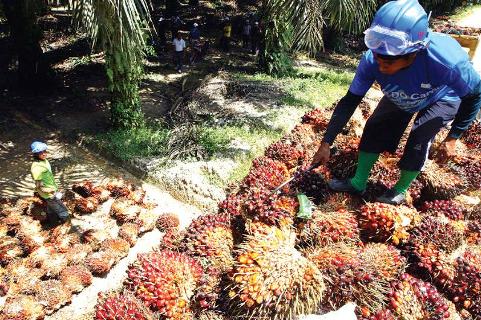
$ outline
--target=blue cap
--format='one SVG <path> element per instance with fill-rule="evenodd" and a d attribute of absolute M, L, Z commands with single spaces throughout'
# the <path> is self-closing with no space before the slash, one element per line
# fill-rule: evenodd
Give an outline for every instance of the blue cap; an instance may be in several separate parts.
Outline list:
<path fill-rule="evenodd" d="M 47 150 L 47 145 L 45 143 L 38 141 L 34 141 L 31 145 L 31 152 L 33 153 L 37 153 L 42 152 Z"/>

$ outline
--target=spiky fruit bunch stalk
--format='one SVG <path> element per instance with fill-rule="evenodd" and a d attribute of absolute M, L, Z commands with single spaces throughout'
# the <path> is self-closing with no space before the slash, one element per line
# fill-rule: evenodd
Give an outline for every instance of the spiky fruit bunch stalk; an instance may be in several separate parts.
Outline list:
<path fill-rule="evenodd" d="M 269 190 L 272 190 L 289 178 L 289 173 L 287 167 L 281 162 L 265 157 L 261 157 L 255 159 L 252 164 L 249 174 L 243 179 L 242 184 L 242 188 L 245 190 L 256 187 L 260 188 L 262 187 Z"/>
<path fill-rule="evenodd" d="M 144 233 L 152 230 L 155 228 L 157 220 L 159 216 L 160 215 L 156 212 L 158 211 L 153 208 L 146 208 L 142 207 L 137 218 L 136 222 L 139 226 L 140 227 L 139 231 L 140 233 Z"/>
<path fill-rule="evenodd" d="M 93 279 L 92 274 L 87 268 L 81 265 L 73 265 L 65 268 L 60 274 L 59 279 L 65 287 L 68 290 L 74 293 L 78 293 L 91 284 Z"/>
<path fill-rule="evenodd" d="M 122 197 L 115 200 L 112 204 L 110 211 L 110 215 L 120 223 L 135 222 L 141 210 L 141 206 L 137 205 L 131 200 L 127 198 Z"/>
<path fill-rule="evenodd" d="M 278 141 L 271 145 L 265 152 L 265 156 L 274 160 L 279 161 L 286 165 L 287 169 L 293 168 L 298 166 L 302 160 L 304 156 L 304 152 L 296 146 L 282 141 Z"/>
<path fill-rule="evenodd" d="M 219 269 L 225 271 L 230 270 L 233 263 L 232 256 L 232 252 L 234 244 L 233 236 L 230 223 L 230 219 L 227 215 L 215 214 L 210 214 L 201 216 L 192 221 L 186 232 L 186 236 L 183 242 L 183 246 L 189 254 L 205 258 L 214 266 Z"/>
<path fill-rule="evenodd" d="M 111 180 L 106 183 L 105 188 L 110 192 L 111 196 L 116 198 L 119 197 L 128 197 L 131 192 L 133 188 L 131 184 L 120 178 L 119 179 L 115 179 Z"/>
<path fill-rule="evenodd" d="M 88 229 L 82 233 L 81 238 L 82 243 L 83 243 L 87 244 L 91 246 L 93 250 L 97 250 L 102 242 L 110 237 L 106 230 L 102 229 Z"/>
<path fill-rule="evenodd" d="M 342 137 L 337 143 L 338 151 L 331 158 L 328 163 L 328 167 L 333 176 L 339 179 L 346 179 L 352 177 L 354 174 L 357 166 L 359 138 Z"/>
<path fill-rule="evenodd" d="M 98 276 L 102 276 L 108 273 L 112 267 L 115 263 L 117 257 L 111 253 L 107 251 L 98 251 L 92 253 L 87 256 L 85 260 L 85 264 L 92 274 Z"/>
<path fill-rule="evenodd" d="M 49 258 L 42 263 L 41 268 L 44 272 L 46 276 L 52 278 L 56 277 L 60 274 L 63 269 L 67 267 L 68 263 L 67 257 L 63 254 L 61 253 L 53 253 Z"/>
<path fill-rule="evenodd" d="M 359 223 L 361 230 L 365 232 L 366 236 L 370 239 L 382 242 L 389 241 L 396 245 L 405 242 L 409 239 L 409 231 L 420 222 L 421 218 L 418 212 L 413 208 L 401 205 L 402 206 L 395 206 L 377 202 L 375 203 L 367 203 L 359 209 Z"/>
<path fill-rule="evenodd" d="M 419 181 L 424 185 L 422 192 L 423 197 L 427 199 L 443 199 L 447 200 L 452 199 L 460 194 L 465 190 L 466 184 L 460 177 L 442 168 L 432 160 L 428 160 L 423 170 L 418 177 Z"/>
<path fill-rule="evenodd" d="M 295 233 L 288 229 L 279 229 L 275 227 L 264 226 L 261 233 L 248 235 L 245 242 L 240 245 L 236 255 L 235 268 L 228 274 L 231 285 L 229 293 L 230 303 L 230 311 L 234 314 L 262 319 L 277 317 L 284 319 L 291 319 L 300 314 L 308 314 L 317 310 L 325 288 L 323 278 L 317 267 L 311 262 L 302 256 L 294 247 Z"/>
<path fill-rule="evenodd" d="M 0 239 L 0 265 L 7 265 L 14 260 L 24 254 L 21 243 L 18 239 L 9 236 L 5 236 Z"/>
<path fill-rule="evenodd" d="M 71 302 L 72 292 L 62 285 L 64 284 L 58 280 L 48 280 L 39 282 L 35 289 L 35 296 L 38 302 L 45 306 L 45 311 L 47 315 L 51 314 L 67 303 Z"/>
<path fill-rule="evenodd" d="M 96 306 L 95 316 L 95 320 L 121 320 L 125 319 L 148 320 L 154 320 L 154 315 L 134 296 L 126 292 L 121 294 L 113 292 L 109 293 L 99 293 L 98 302 Z"/>
<path fill-rule="evenodd" d="M 137 224 L 133 223 L 124 223 L 119 229 L 119 237 L 123 239 L 128 242 L 131 247 L 133 247 L 136 243 L 140 232 L 140 228 Z"/>
<path fill-rule="evenodd" d="M 139 255 L 137 261 L 129 267 L 126 283 L 126 287 L 148 306 L 153 310 L 158 311 L 163 319 L 185 319 L 189 317 L 191 313 L 189 303 L 200 280 L 202 275 L 202 267 L 197 261 L 183 253 L 174 252 L 169 250 L 163 250 L 159 252 L 153 252 Z"/>
<path fill-rule="evenodd" d="M 342 209 L 334 212 L 325 212 L 317 210 L 313 213 L 312 219 L 308 220 L 305 224 L 299 228 L 298 240 L 302 245 L 315 246 L 323 246 L 337 242 L 348 242 L 355 243 L 359 242 L 359 229 L 356 217 L 352 213 Z"/>
<path fill-rule="evenodd" d="M 302 123 L 314 125 L 318 130 L 323 131 L 325 130 L 329 121 L 329 119 L 326 115 L 326 111 L 322 108 L 317 108 L 306 113 L 302 118 Z"/>
<path fill-rule="evenodd" d="M 165 232 L 171 229 L 178 228 L 180 224 L 179 217 L 177 214 L 173 213 L 164 213 L 159 216 L 156 222 L 156 226 L 161 232 Z"/>
<path fill-rule="evenodd" d="M 449 311 L 449 307 L 446 301 L 434 286 L 419 279 L 413 277 L 408 274 L 403 274 L 402 279 L 391 284 L 392 289 L 389 295 L 390 304 L 390 308 L 397 317 L 404 319 L 417 319 L 419 320 L 428 319 L 437 320 L 448 319 L 452 316 Z"/>
<path fill-rule="evenodd" d="M 479 149 L 481 149 L 481 122 L 477 121 L 475 121 L 469 128 L 469 129 L 464 132 L 462 137 L 462 141 L 470 148 Z"/>
<path fill-rule="evenodd" d="M 227 214 L 232 217 L 235 216 L 240 216 L 241 214 L 242 206 L 245 200 L 246 196 L 246 194 L 242 193 L 232 193 L 227 196 L 225 200 L 219 203 L 219 213 L 223 214 Z"/>
<path fill-rule="evenodd" d="M 269 189 L 252 187 L 248 192 L 245 202 L 244 201 L 242 211 L 245 218 L 263 222 L 270 224 L 279 224 L 280 221 L 286 218 L 292 218 L 292 210 L 287 210 L 281 206 L 278 206 L 279 197 L 277 194 L 273 194 Z"/>
<path fill-rule="evenodd" d="M 45 316 L 44 306 L 31 295 L 18 295 L 16 296 L 12 296 L 7 298 L 4 305 L 0 319 L 4 320 L 15 319 L 33 319 L 31 320 L 43 319 Z"/>
<path fill-rule="evenodd" d="M 407 266 L 407 262 L 406 258 L 402 256 L 400 251 L 394 247 L 389 245 L 378 243 L 369 243 L 360 249 L 360 259 L 364 267 L 372 273 L 389 282 L 398 279 L 404 272 Z"/>
<path fill-rule="evenodd" d="M 356 303 L 360 307 L 369 309 L 369 314 L 376 312 L 381 309 L 385 298 L 389 288 L 389 283 L 378 274 L 377 270 L 373 270 L 365 267 L 359 255 L 359 249 L 351 244 L 338 243 L 327 246 L 315 248 L 307 253 L 308 258 L 315 263 L 326 277 L 327 281 L 327 290 L 323 302 L 323 306 L 327 309 L 338 309 L 346 303 L 351 301 Z"/>
<path fill-rule="evenodd" d="M 442 215 L 450 219 L 455 220 L 464 220 L 464 207 L 458 203 L 452 200 L 435 200 L 433 201 L 426 201 L 420 206 L 420 210 L 427 213 L 427 215 Z"/>
<path fill-rule="evenodd" d="M 92 197 L 83 198 L 79 197 L 74 200 L 74 211 L 80 214 L 90 214 L 96 211 L 98 207 L 99 203 L 99 202 L 96 198 L 92 196 Z"/>
<path fill-rule="evenodd" d="M 108 239 L 103 241 L 100 247 L 100 251 L 104 251 L 107 252 L 114 257 L 115 262 L 113 263 L 116 263 L 121 259 L 126 256 L 127 256 L 130 248 L 130 244 L 125 240 L 121 238 L 118 238 L 114 239 Z"/>
<path fill-rule="evenodd" d="M 313 199 L 316 204 L 324 202 L 329 193 L 327 182 L 330 178 L 330 173 L 327 168 L 323 166 L 318 168 L 316 170 L 306 171 L 306 165 L 298 169 L 299 175 L 291 182 L 292 188 L 298 192 L 298 193 L 302 193 L 309 197 Z"/>
<path fill-rule="evenodd" d="M 193 299 L 193 310 L 200 310 L 215 309 L 217 306 L 217 300 L 218 300 L 222 290 L 221 281 L 222 283 L 222 272 L 218 269 L 212 266 L 207 268 L 205 272 L 199 282 L 199 284 L 195 291 Z"/>

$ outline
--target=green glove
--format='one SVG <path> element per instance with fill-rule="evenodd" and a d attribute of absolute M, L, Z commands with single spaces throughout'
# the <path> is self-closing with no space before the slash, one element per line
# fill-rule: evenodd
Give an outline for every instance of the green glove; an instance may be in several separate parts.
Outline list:
<path fill-rule="evenodd" d="M 297 196 L 299 203 L 299 210 L 297 216 L 299 218 L 308 220 L 312 218 L 312 215 L 314 206 L 313 204 L 306 195 L 302 194 L 298 194 Z"/>

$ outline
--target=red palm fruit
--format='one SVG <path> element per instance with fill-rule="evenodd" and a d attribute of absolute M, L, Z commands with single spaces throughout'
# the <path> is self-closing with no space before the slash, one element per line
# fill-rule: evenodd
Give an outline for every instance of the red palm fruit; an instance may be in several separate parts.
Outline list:
<path fill-rule="evenodd" d="M 435 200 L 433 201 L 427 201 L 422 203 L 420 208 L 422 212 L 426 212 L 429 215 L 442 215 L 450 219 L 455 220 L 464 220 L 464 208 L 458 203 L 452 200 Z"/>
<path fill-rule="evenodd" d="M 85 260 L 86 265 L 93 275 L 102 276 L 108 273 L 116 261 L 116 256 L 109 252 L 105 251 L 92 252 L 94 253 L 89 254 Z"/>
<path fill-rule="evenodd" d="M 181 231 L 177 229 L 171 229 L 165 233 L 162 239 L 161 243 L 159 247 L 161 249 L 167 249 L 175 251 L 176 250 L 180 250 L 181 245 L 183 240 L 185 237 L 186 233 L 185 231 Z"/>
<path fill-rule="evenodd" d="M 242 189 L 248 189 L 254 187 L 264 187 L 267 189 L 272 190 L 285 181 L 289 177 L 289 173 L 287 167 L 282 163 L 278 161 L 270 159 L 266 157 L 262 157 L 254 159 L 252 166 L 247 176 L 243 179 L 242 184 Z"/>
<path fill-rule="evenodd" d="M 298 192 L 304 194 L 310 198 L 317 204 L 324 202 L 329 192 L 327 184 L 330 175 L 326 167 L 318 168 L 317 170 L 305 171 L 305 166 L 299 169 L 300 174 L 291 182 L 292 188 Z"/>
<path fill-rule="evenodd" d="M 265 154 L 266 157 L 279 161 L 286 165 L 287 168 L 290 169 L 298 166 L 303 159 L 304 155 L 304 152 L 294 145 L 287 143 L 284 141 L 279 141 L 274 143 L 266 149 Z"/>
<path fill-rule="evenodd" d="M 146 193 L 144 189 L 140 188 L 139 188 L 135 190 L 134 190 L 128 195 L 128 199 L 132 200 L 135 204 L 139 205 L 143 204 Z"/>
<path fill-rule="evenodd" d="M 106 202 L 110 197 L 110 192 L 106 189 L 100 186 L 94 186 L 91 191 L 93 197 L 97 200 L 99 204 L 102 203 Z"/>
<path fill-rule="evenodd" d="M 193 309 L 200 310 L 215 309 L 222 290 L 222 274 L 221 270 L 214 267 L 207 268 L 199 282 L 199 284 L 195 291 L 193 299 Z"/>
<path fill-rule="evenodd" d="M 73 265 L 65 268 L 60 274 L 59 279 L 65 287 L 68 290 L 74 293 L 78 293 L 91 284 L 93 279 L 92 274 L 86 267 L 79 265 Z"/>
<path fill-rule="evenodd" d="M 329 124 L 329 119 L 326 115 L 326 111 L 322 108 L 318 108 L 308 112 L 302 118 L 302 123 L 305 124 L 309 124 L 315 126 L 317 131 L 324 131 L 327 127 L 328 122 Z"/>
<path fill-rule="evenodd" d="M 248 193 L 244 202 L 242 211 L 244 218 L 264 222 L 270 224 L 279 224 L 284 218 L 292 218 L 290 212 L 280 207 L 275 206 L 280 196 L 272 193 L 269 189 L 255 188 L 251 188 Z"/>
<path fill-rule="evenodd" d="M 460 194 L 465 190 L 466 184 L 459 176 L 454 174 L 439 166 L 434 161 L 428 160 L 423 170 L 420 174 L 418 178 L 423 185 L 422 194 L 425 199 L 443 199 L 448 200 L 453 198 Z"/>
<path fill-rule="evenodd" d="M 107 239 L 102 242 L 100 246 L 100 251 L 104 251 L 107 252 L 114 257 L 116 263 L 121 259 L 126 256 L 127 256 L 130 249 L 130 244 L 125 240 L 121 238 L 118 238 L 114 239 Z"/>
<path fill-rule="evenodd" d="M 334 212 L 343 209 L 349 211 L 355 211 L 364 203 L 361 197 L 356 196 L 348 193 L 338 192 L 330 192 L 326 197 L 325 202 L 318 205 L 318 209 L 321 211 Z"/>
<path fill-rule="evenodd" d="M 127 197 L 131 192 L 133 188 L 132 188 L 131 184 L 127 182 L 120 178 L 119 179 L 115 179 L 108 181 L 105 187 L 111 194 L 111 196 L 116 198 L 119 197 Z"/>
<path fill-rule="evenodd" d="M 467 190 L 472 191 L 481 189 L 481 165 L 479 156 L 471 156 L 467 157 L 458 158 L 454 160 L 454 164 L 452 166 L 453 171 L 463 178 L 467 183 Z"/>
<path fill-rule="evenodd" d="M 460 247 L 464 241 L 464 224 L 455 222 L 432 216 L 423 216 L 422 220 L 419 226 L 418 226 L 411 231 L 411 241 L 415 247 L 424 244 L 433 243 L 435 247 L 448 253 L 451 253 Z"/>
<path fill-rule="evenodd" d="M 475 121 L 463 134 L 463 135 L 461 139 L 468 147 L 476 149 L 481 149 L 481 124 L 479 121 Z"/>
<path fill-rule="evenodd" d="M 121 320 L 125 319 L 148 320 L 155 320 L 154 315 L 136 298 L 127 292 L 121 293 L 110 292 L 112 293 L 99 293 L 99 297 L 96 307 L 94 320 Z"/>
<path fill-rule="evenodd" d="M 140 227 L 139 231 L 140 233 L 144 233 L 150 231 L 154 229 L 159 215 L 156 209 L 154 208 L 146 208 L 142 207 L 137 218 L 136 222 L 139 226 Z"/>
<path fill-rule="evenodd" d="M 378 243 L 369 243 L 360 249 L 360 259 L 364 267 L 377 277 L 380 277 L 384 280 L 389 281 L 393 281 L 399 278 L 404 273 L 407 266 L 407 262 L 406 258 L 402 256 L 400 251 L 394 247 L 389 245 Z"/>
<path fill-rule="evenodd" d="M 48 315 L 54 312 L 64 305 L 70 302 L 72 297 L 72 293 L 66 288 L 63 285 L 59 280 L 46 280 L 38 283 L 35 289 L 35 297 L 39 303 L 45 306 L 45 311 L 47 315 Z"/>
<path fill-rule="evenodd" d="M 80 236 L 76 233 L 69 233 L 52 241 L 52 245 L 55 247 L 58 252 L 64 253 L 71 249 L 73 246 L 80 243 Z"/>
<path fill-rule="evenodd" d="M 327 165 L 328 169 L 329 169 L 333 176 L 339 179 L 346 179 L 351 177 L 354 175 L 357 164 L 359 139 L 350 137 L 342 137 L 338 140 L 337 145 L 338 149 L 336 153 L 332 155 Z"/>
<path fill-rule="evenodd" d="M 304 163 L 309 163 L 312 159 L 315 153 L 319 147 L 322 140 L 323 131 L 319 130 L 315 125 L 307 124 L 299 124 L 294 127 L 294 129 L 283 138 L 283 141 L 299 147 L 304 154 Z"/>
<path fill-rule="evenodd" d="M 240 216 L 241 214 L 242 206 L 245 200 L 246 196 L 245 194 L 241 193 L 232 193 L 227 196 L 225 200 L 219 203 L 219 213 L 223 214 L 227 214 L 230 216 Z"/>

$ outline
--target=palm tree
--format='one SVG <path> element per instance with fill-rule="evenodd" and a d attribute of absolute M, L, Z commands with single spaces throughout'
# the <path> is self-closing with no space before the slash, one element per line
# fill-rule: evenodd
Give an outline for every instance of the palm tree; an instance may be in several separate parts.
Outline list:
<path fill-rule="evenodd" d="M 141 110 L 139 91 L 139 85 L 142 72 L 142 61 L 145 55 L 146 43 L 146 37 L 148 33 L 148 27 L 151 23 L 149 4 L 148 0 L 70 0 L 74 19 L 90 36 L 93 40 L 93 44 L 98 46 L 105 53 L 106 69 L 109 87 L 112 95 L 111 102 L 111 122 L 114 127 L 121 128 L 129 128 L 141 126 L 143 122 L 143 114 Z"/>
<path fill-rule="evenodd" d="M 327 0 L 323 1 L 315 0 L 264 0 L 262 4 L 263 20 L 266 26 L 264 33 L 265 44 L 261 61 L 266 70 L 270 73 L 274 73 L 278 70 L 285 70 L 278 64 L 286 63 L 285 53 L 294 50 L 305 50 L 311 54 L 317 54 L 324 46 L 322 33 L 324 27 L 328 26 L 336 31 L 360 32 L 367 27 L 377 7 L 377 0 Z"/>

